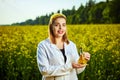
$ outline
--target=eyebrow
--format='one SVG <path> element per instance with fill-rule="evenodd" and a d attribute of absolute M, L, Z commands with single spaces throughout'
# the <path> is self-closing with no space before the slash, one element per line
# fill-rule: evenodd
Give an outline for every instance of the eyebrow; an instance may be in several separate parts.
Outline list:
<path fill-rule="evenodd" d="M 53 22 L 58 24 L 60 22 Z M 67 22 L 63 23 L 63 24 L 67 24 L 65 23 Z"/>

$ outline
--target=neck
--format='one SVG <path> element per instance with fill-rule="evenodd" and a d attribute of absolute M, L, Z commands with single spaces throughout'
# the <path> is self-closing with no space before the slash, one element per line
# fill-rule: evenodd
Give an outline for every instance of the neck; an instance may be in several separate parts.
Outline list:
<path fill-rule="evenodd" d="M 64 47 L 64 43 L 62 39 L 62 37 L 60 38 L 55 38 L 56 42 L 56 46 L 60 49 L 63 49 Z"/>
<path fill-rule="evenodd" d="M 62 37 L 57 37 L 59 38 L 55 38 L 56 42 L 56 44 L 59 43 L 63 42 Z"/>

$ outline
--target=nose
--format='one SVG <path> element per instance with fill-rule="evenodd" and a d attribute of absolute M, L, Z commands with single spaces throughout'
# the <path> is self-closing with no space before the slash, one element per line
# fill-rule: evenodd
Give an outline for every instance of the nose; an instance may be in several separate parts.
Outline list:
<path fill-rule="evenodd" d="M 61 27 L 63 26 L 59 25 L 59 29 L 61 29 Z"/>

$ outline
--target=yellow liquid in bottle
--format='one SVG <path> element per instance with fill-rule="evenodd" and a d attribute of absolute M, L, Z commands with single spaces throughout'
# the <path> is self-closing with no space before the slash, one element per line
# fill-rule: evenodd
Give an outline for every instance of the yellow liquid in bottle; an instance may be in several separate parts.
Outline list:
<path fill-rule="evenodd" d="M 81 47 L 80 50 L 80 57 L 78 61 L 79 64 L 87 64 L 87 60 L 85 58 Z"/>
<path fill-rule="evenodd" d="M 78 62 L 80 64 L 87 64 L 87 60 L 85 58 L 83 54 L 81 54 L 79 59 Z"/>

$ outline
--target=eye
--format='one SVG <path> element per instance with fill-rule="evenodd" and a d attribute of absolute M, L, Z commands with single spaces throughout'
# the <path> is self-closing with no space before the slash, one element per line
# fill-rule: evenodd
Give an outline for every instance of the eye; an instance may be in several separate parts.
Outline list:
<path fill-rule="evenodd" d="M 58 24 L 55 24 L 55 26 L 58 26 Z"/>
<path fill-rule="evenodd" d="M 58 27 L 60 25 L 57 23 L 53 25 L 56 27 Z"/>
<path fill-rule="evenodd" d="M 63 27 L 66 27 L 66 24 L 64 22 Z"/>

